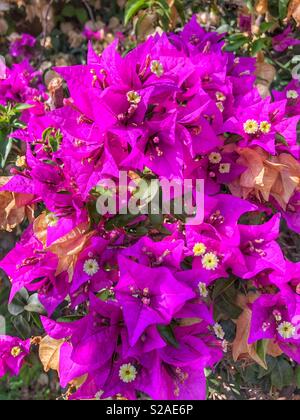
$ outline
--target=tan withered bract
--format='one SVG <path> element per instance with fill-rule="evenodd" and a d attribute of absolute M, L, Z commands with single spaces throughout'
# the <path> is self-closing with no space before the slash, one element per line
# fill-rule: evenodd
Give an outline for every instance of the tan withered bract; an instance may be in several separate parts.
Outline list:
<path fill-rule="evenodd" d="M 94 234 L 94 232 L 88 232 L 89 227 L 88 223 L 84 223 L 73 230 L 69 233 L 52 244 L 47 250 L 57 255 L 59 260 L 57 269 L 56 274 L 57 276 L 63 272 L 67 272 L 69 277 L 69 281 L 71 282 L 73 278 L 74 270 L 78 257 L 81 252 L 85 247 L 90 239 Z"/>
<path fill-rule="evenodd" d="M 44 247 L 46 247 L 47 239 L 47 231 L 48 225 L 46 219 L 46 213 L 44 212 L 34 220 L 33 227 L 34 234 L 38 240 L 42 243 Z"/>
<path fill-rule="evenodd" d="M 47 336 L 41 340 L 39 348 L 39 357 L 44 368 L 45 372 L 47 372 L 52 369 L 59 372 L 60 349 L 65 340 L 57 340 L 53 339 Z"/>
<path fill-rule="evenodd" d="M 286 153 L 276 156 L 271 156 L 261 148 L 257 147 L 252 149 L 248 148 L 235 148 L 240 155 L 237 163 L 247 168 L 240 178 L 230 185 L 230 189 L 233 194 L 242 198 L 247 199 L 251 194 L 261 201 L 269 201 L 270 197 L 274 197 L 281 207 L 285 210 L 293 194 L 300 188 L 300 164 L 294 157 Z"/>
<path fill-rule="evenodd" d="M 288 14 L 286 20 L 289 21 L 292 17 L 296 22 L 298 27 L 299 25 L 300 27 L 300 0 L 291 0 L 289 4 L 288 10 Z"/>
<path fill-rule="evenodd" d="M 247 304 L 252 303 L 260 296 L 256 294 L 252 293 L 247 296 L 241 295 L 238 298 L 238 305 L 243 308 L 243 312 L 236 322 L 237 331 L 235 340 L 232 345 L 232 352 L 234 361 L 242 359 L 251 359 L 257 363 L 266 370 L 267 368 L 265 362 L 261 359 L 257 353 L 256 344 L 248 344 L 248 341 L 250 333 L 252 315 L 252 311 Z M 268 344 L 267 350 L 267 354 L 276 357 L 280 356 L 282 352 L 276 343 L 270 340 Z"/>
<path fill-rule="evenodd" d="M 257 13 L 262 15 L 267 13 L 268 11 L 268 0 L 257 0 L 256 2 L 255 9 Z"/>
<path fill-rule="evenodd" d="M 31 203 L 34 197 L 33 195 L 17 193 L 14 193 L 6 191 L 0 191 L 0 230 L 4 230 L 10 232 L 27 218 L 31 223 L 34 218 L 34 207 Z M 10 177 L 0 177 L 0 187 L 3 187 L 10 179 Z"/>
<path fill-rule="evenodd" d="M 263 53 L 259 52 L 257 56 L 256 70 L 256 74 L 255 72 L 257 78 L 256 82 L 256 86 L 260 94 L 260 95 L 263 99 L 271 95 L 270 91 L 270 87 L 276 76 L 276 70 L 274 66 L 270 64 L 265 62 L 265 57 Z"/>

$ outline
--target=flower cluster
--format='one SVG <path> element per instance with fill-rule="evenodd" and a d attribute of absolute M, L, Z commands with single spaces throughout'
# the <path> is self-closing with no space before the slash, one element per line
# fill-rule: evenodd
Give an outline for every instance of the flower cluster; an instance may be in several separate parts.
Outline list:
<path fill-rule="evenodd" d="M 34 48 L 35 47 L 37 42 L 36 38 L 29 34 L 23 33 L 24 34 L 14 36 L 10 44 L 9 52 L 12 57 L 16 59 L 29 59 L 31 58 L 33 54 Z"/>
<path fill-rule="evenodd" d="M 89 47 L 88 65 L 55 69 L 67 83 L 70 95 L 62 107 L 40 115 L 32 115 L 27 128 L 13 134 L 28 145 L 23 167 L 17 169 L 1 190 L 34 196 L 32 203 L 39 207 L 39 215 L 24 233 L 22 239 L 0 264 L 12 281 L 11 300 L 22 287 L 37 294 L 47 313 L 41 320 L 47 335 L 60 345 L 59 377 L 62 387 L 73 386 L 69 399 L 120 398 L 135 399 L 145 394 L 154 399 L 204 399 L 206 395 L 205 368 L 214 368 L 227 348 L 226 335 L 220 320 L 213 317 L 214 302 L 212 295 L 217 281 L 233 278 L 257 291 L 257 298 L 251 306 L 252 316 L 249 344 L 263 339 L 273 341 L 283 352 L 300 364 L 300 265 L 287 261 L 278 243 L 281 219 L 285 217 L 290 227 L 300 232 L 300 202 L 299 198 L 300 168 L 296 128 L 299 118 L 297 113 L 299 86 L 291 86 L 272 101 L 270 97 L 262 100 L 255 86 L 255 59 L 238 57 L 223 51 L 223 36 L 205 32 L 194 19 L 179 33 L 153 37 L 123 57 L 118 53 L 116 41 L 99 56 Z M 161 222 L 155 222 L 151 216 L 115 217 L 109 214 L 101 218 L 95 210 L 99 180 L 117 179 L 120 170 L 128 172 L 132 178 L 205 179 L 205 207 L 203 223 L 194 226 L 186 224 L 183 217 L 165 214 Z M 77 316 L 74 322 L 56 321 L 55 312 L 62 305 Z"/>
<path fill-rule="evenodd" d="M 24 60 L 19 63 L 13 64 L 11 68 L 7 67 L 2 64 L 3 70 L 1 67 L 0 82 L 0 104 L 5 105 L 8 103 L 16 104 L 21 103 L 26 103 L 33 106 L 32 112 L 36 114 L 44 114 L 44 103 L 47 99 L 44 86 L 42 83 L 42 72 L 33 68 L 30 64 L 28 60 Z"/>
<path fill-rule="evenodd" d="M 0 375 L 1 377 L 8 373 L 12 375 L 18 375 L 22 366 L 25 357 L 29 354 L 30 348 L 30 340 L 23 341 L 17 338 L 6 336 L 0 336 Z"/>

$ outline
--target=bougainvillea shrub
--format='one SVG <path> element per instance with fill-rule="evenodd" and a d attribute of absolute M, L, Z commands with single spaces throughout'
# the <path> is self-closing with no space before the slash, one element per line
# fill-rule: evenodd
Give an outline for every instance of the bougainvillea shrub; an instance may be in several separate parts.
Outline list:
<path fill-rule="evenodd" d="M 38 336 L 30 333 L 23 340 L 7 336 L 0 337 L 0 374 L 18 374 L 29 353 L 39 346 L 39 354 L 45 370 L 56 369 L 67 399 L 133 399 L 200 400 L 206 398 L 206 372 L 212 370 L 231 351 L 235 359 L 251 358 L 267 370 L 267 356 L 278 357 L 283 355 L 300 365 L 300 265 L 288 260 L 278 241 L 283 225 L 300 234 L 300 169 L 297 133 L 300 87 L 296 80 L 284 91 L 262 99 L 255 85 L 256 60 L 224 51 L 224 38 L 222 34 L 207 32 L 193 18 L 181 32 L 153 36 L 123 57 L 118 51 L 118 41 L 113 42 L 99 57 L 90 44 L 87 65 L 54 69 L 67 85 L 64 102 L 51 111 L 48 104 L 29 114 L 27 127 L 15 131 L 13 137 L 26 144 L 26 156 L 1 184 L 1 195 L 11 193 L 35 212 L 16 247 L 0 262 L 11 283 L 10 303 L 25 289 L 29 294 L 27 309 L 37 314 Z M 120 192 L 102 186 L 101 181 L 109 179 L 117 182 L 121 170 L 137 185 L 125 195 L 129 201 L 136 193 L 140 180 L 204 180 L 205 192 L 203 221 L 197 224 L 188 223 L 184 213 L 154 214 L 99 214 L 97 203 L 102 194 L 118 196 Z M 225 326 L 230 319 L 236 324 L 236 337 L 230 341 Z"/>

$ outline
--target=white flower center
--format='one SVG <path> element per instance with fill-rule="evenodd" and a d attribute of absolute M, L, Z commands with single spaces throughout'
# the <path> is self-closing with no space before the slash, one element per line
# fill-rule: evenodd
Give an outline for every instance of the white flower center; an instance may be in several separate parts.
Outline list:
<path fill-rule="evenodd" d="M 121 380 L 125 383 L 131 383 L 135 381 L 137 376 L 137 370 L 131 363 L 122 365 L 119 371 L 119 376 Z"/>
<path fill-rule="evenodd" d="M 99 266 L 98 262 L 94 259 L 88 259 L 90 260 L 86 260 L 83 267 L 83 271 L 90 276 L 94 276 L 99 270 Z"/>

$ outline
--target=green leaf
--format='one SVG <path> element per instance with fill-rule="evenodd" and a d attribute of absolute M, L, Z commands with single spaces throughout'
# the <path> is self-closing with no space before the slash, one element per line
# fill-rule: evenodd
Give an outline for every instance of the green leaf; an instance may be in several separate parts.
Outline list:
<path fill-rule="evenodd" d="M 173 329 L 171 325 L 167 326 L 163 325 L 158 325 L 157 328 L 160 334 L 165 341 L 169 344 L 176 348 L 179 348 L 180 346 L 174 334 Z"/>
<path fill-rule="evenodd" d="M 271 381 L 273 386 L 280 390 L 292 384 L 294 379 L 294 373 L 293 369 L 291 365 L 286 359 L 282 358 L 278 358 L 275 366 L 272 372 L 271 377 Z"/>
<path fill-rule="evenodd" d="M 290 0 L 279 0 L 278 4 L 279 10 L 279 17 L 281 20 L 285 19 L 287 15 L 288 5 Z"/>
<path fill-rule="evenodd" d="M 226 45 L 225 50 L 229 52 L 234 52 L 239 50 L 239 48 L 240 48 L 249 42 L 249 39 L 245 37 L 242 37 L 238 39 L 233 41 L 229 41 L 229 44 Z"/>
<path fill-rule="evenodd" d="M 108 289 L 106 289 L 97 294 L 97 297 L 103 301 L 108 301 L 112 296 L 112 294 L 110 290 Z"/>
<path fill-rule="evenodd" d="M 12 316 L 16 316 L 21 315 L 24 311 L 25 310 L 23 305 L 14 303 L 10 303 L 9 305 L 8 303 L 8 311 Z"/>
<path fill-rule="evenodd" d="M 62 15 L 66 17 L 69 17 L 70 18 L 75 16 L 76 14 L 76 10 L 74 6 L 70 4 L 69 4 L 65 6 L 62 11 Z"/>
<path fill-rule="evenodd" d="M 5 167 L 7 159 L 9 155 L 12 148 L 13 143 L 13 139 L 8 137 L 8 133 L 4 131 L 0 131 L 0 166 L 2 170 Z"/>
<path fill-rule="evenodd" d="M 266 39 L 260 38 L 261 39 L 257 39 L 252 45 L 252 55 L 255 55 L 266 47 Z"/>
<path fill-rule="evenodd" d="M 288 147 L 289 146 L 285 138 L 285 137 L 278 133 L 276 133 L 276 141 L 283 144 L 283 145 Z"/>
<path fill-rule="evenodd" d="M 132 18 L 141 10 L 146 9 L 148 8 L 150 4 L 149 1 L 139 0 L 129 0 L 127 3 L 125 10 L 125 25 L 127 25 Z"/>
<path fill-rule="evenodd" d="M 267 340 L 259 340 L 256 345 L 256 350 L 257 354 L 262 361 L 266 368 L 267 371 L 267 353 L 269 341 Z"/>
<path fill-rule="evenodd" d="M 213 300 L 215 300 L 224 293 L 225 293 L 227 289 L 231 288 L 234 284 L 235 283 L 235 279 L 223 279 L 223 278 L 216 281 L 215 284 L 212 296 Z"/>
<path fill-rule="evenodd" d="M 76 16 L 79 22 L 83 24 L 87 21 L 88 21 L 88 16 L 87 12 L 85 8 L 76 8 Z"/>
<path fill-rule="evenodd" d="M 171 10 L 169 5 L 166 0 L 156 0 L 154 3 L 158 5 L 158 7 L 162 10 L 166 17 L 170 18 L 171 14 Z"/>
<path fill-rule="evenodd" d="M 19 315 L 19 316 L 13 319 L 12 322 L 19 335 L 24 339 L 26 339 L 30 337 L 31 335 L 31 328 L 29 324 L 25 318 L 21 315 Z"/>
<path fill-rule="evenodd" d="M 174 5 L 180 18 L 183 24 L 184 23 L 186 22 L 186 18 L 184 5 L 182 0 L 175 0 Z"/>
<path fill-rule="evenodd" d="M 263 33 L 267 32 L 274 26 L 275 22 L 273 21 L 269 22 L 263 22 L 260 26 L 260 32 Z"/>
<path fill-rule="evenodd" d="M 38 294 L 33 294 L 28 300 L 27 304 L 24 308 L 26 311 L 35 313 L 40 314 L 46 314 L 46 311 L 44 307 L 40 302 L 38 296 Z"/>
<path fill-rule="evenodd" d="M 221 279 L 216 282 L 213 292 L 212 296 L 214 303 L 214 314 L 215 320 L 228 319 L 238 319 L 243 312 L 241 308 L 235 304 L 238 291 L 235 285 L 236 279 L 229 278 L 231 279 Z"/>
<path fill-rule="evenodd" d="M 14 106 L 14 110 L 19 111 L 17 112 L 21 112 L 25 110 L 29 109 L 33 107 L 34 106 L 29 104 L 23 103 L 19 103 L 21 104 L 18 104 Z"/>
<path fill-rule="evenodd" d="M 120 228 L 125 227 L 134 221 L 139 215 L 133 215 L 129 214 L 127 215 L 118 215 L 106 222 L 105 227 L 106 230 L 111 231 L 115 229 L 116 228 Z"/>

